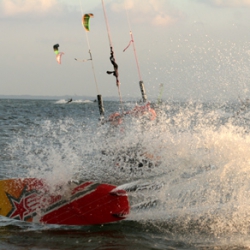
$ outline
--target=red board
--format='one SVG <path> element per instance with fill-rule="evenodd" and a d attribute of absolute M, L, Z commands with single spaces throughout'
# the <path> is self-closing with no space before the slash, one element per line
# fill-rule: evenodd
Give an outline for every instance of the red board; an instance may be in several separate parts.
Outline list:
<path fill-rule="evenodd" d="M 26 178 L 22 179 L 16 179 L 0 180 L 0 215 L 19 220 L 38 223 L 47 224 L 74 225 L 88 225 L 109 223 L 124 219 L 129 213 L 130 208 L 126 192 L 124 191 L 123 195 L 112 194 L 111 191 L 117 186 L 106 184 L 101 184 L 92 182 L 70 183 L 64 186 L 57 187 L 52 193 L 44 180 L 33 178 Z"/>

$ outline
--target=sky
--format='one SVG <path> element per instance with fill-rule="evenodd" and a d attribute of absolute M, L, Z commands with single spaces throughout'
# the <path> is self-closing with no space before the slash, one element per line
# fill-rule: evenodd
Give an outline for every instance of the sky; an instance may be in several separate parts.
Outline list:
<path fill-rule="evenodd" d="M 107 30 L 101 0 L 0 0 L 0 58 L 0 95 L 65 96 L 95 96 L 100 93 L 104 98 L 112 96 L 119 97 L 114 76 L 105 73 L 114 69 L 109 60 L 110 52 L 110 41 L 114 49 L 116 61 L 119 66 L 120 90 L 123 98 L 140 98 L 139 80 L 143 80 L 148 98 L 154 100 L 160 96 L 162 84 L 162 100 L 234 100 L 238 98 L 248 98 L 250 94 L 250 0 L 104 0 L 108 24 Z M 90 32 L 86 33 L 81 23 L 82 15 L 86 13 L 93 13 L 94 17 L 90 21 Z M 56 43 L 60 44 L 59 51 L 64 52 L 61 65 L 57 63 L 53 48 Z M 130 31 L 132 31 L 139 68 L 137 68 L 135 55 L 132 44 L 124 53 L 123 51 L 130 42 Z M 82 62 L 73 59 L 77 58 L 83 60 L 89 58 L 89 49 L 91 50 L 93 61 Z"/>

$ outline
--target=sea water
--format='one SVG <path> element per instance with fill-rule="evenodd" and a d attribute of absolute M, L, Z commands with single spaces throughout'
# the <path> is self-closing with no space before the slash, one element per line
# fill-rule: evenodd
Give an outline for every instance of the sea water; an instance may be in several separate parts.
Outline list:
<path fill-rule="evenodd" d="M 76 101 L 68 104 L 63 100 L 32 100 L 0 99 L 0 178 L 33 177 L 45 179 L 52 191 L 58 184 L 63 186 L 70 180 L 80 179 L 120 185 L 137 182 L 146 187 L 129 192 L 132 209 L 126 220 L 111 224 L 82 227 L 32 224 L 0 217 L 0 249 L 151 249 L 250 249 L 250 153 L 250 116 L 248 101 L 219 103 L 180 102 L 152 103 L 157 111 L 157 119 L 150 121 L 145 117 L 135 118 L 126 115 L 120 127 L 100 122 L 97 103 L 90 101 Z M 112 112 L 128 110 L 134 107 L 135 103 L 126 102 L 122 103 L 105 101 L 104 105 L 106 119 Z M 149 205 L 138 207 L 133 205 L 148 202 Z"/>

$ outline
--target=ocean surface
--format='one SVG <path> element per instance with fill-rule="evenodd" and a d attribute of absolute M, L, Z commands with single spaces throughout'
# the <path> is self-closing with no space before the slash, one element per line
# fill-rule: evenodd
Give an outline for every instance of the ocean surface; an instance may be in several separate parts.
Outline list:
<path fill-rule="evenodd" d="M 23 177 L 43 178 L 51 185 L 62 185 L 70 180 L 90 180 L 117 185 L 128 184 L 137 180 L 147 188 L 129 192 L 131 206 L 141 203 L 148 204 L 144 206 L 134 206 L 126 219 L 117 223 L 92 226 L 77 226 L 40 225 L 0 217 L 0 249 L 12 250 L 83 249 L 114 250 L 181 249 L 250 249 L 250 106 L 247 100 L 222 103 L 174 102 L 156 104 L 152 103 L 157 113 L 157 118 L 151 122 L 147 116 L 137 117 L 125 116 L 122 124 L 117 127 L 107 122 L 101 125 L 97 102 L 77 100 L 67 104 L 65 100 L 32 100 L 0 99 L 0 179 Z M 126 102 L 122 105 L 118 102 L 104 102 L 105 117 L 116 111 L 125 111 L 133 108 L 135 103 Z"/>

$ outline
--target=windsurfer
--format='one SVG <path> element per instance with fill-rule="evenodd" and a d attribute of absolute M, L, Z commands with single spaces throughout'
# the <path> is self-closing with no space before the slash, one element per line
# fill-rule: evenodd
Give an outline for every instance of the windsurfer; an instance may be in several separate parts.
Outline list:
<path fill-rule="evenodd" d="M 119 76 L 118 71 L 118 65 L 115 61 L 114 54 L 112 47 L 110 47 L 111 52 L 110 53 L 110 60 L 114 68 L 114 71 L 107 71 L 107 74 L 113 74 L 116 78 L 116 85 L 119 86 L 120 84 L 118 76 Z"/>
<path fill-rule="evenodd" d="M 65 103 L 67 104 L 71 102 L 72 102 L 72 98 L 71 98 Z"/>

